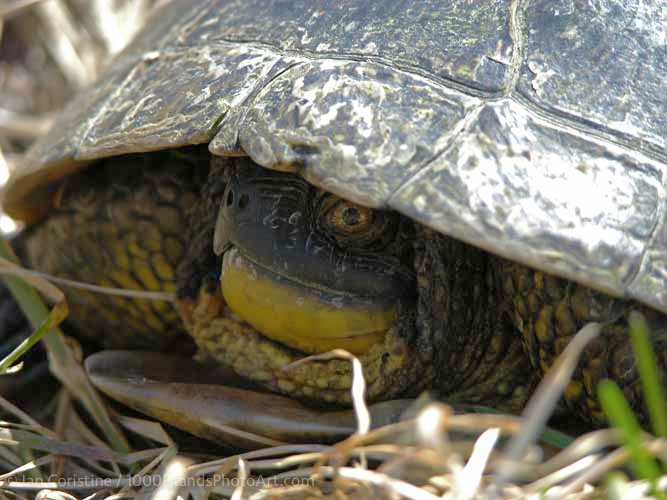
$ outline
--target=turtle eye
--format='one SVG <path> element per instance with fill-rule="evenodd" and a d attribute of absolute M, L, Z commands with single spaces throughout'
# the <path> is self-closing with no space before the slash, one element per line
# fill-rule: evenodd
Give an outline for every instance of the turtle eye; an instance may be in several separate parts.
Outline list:
<path fill-rule="evenodd" d="M 337 232 L 346 235 L 355 235 L 366 231 L 372 226 L 374 218 L 374 210 L 354 204 L 345 200 L 340 200 L 329 209 L 326 213 L 326 220 L 329 226 Z"/>

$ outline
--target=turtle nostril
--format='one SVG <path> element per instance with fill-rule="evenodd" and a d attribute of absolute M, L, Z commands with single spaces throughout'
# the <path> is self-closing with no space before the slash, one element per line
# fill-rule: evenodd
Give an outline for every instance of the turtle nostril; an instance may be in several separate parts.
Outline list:
<path fill-rule="evenodd" d="M 234 198 L 235 198 L 233 190 L 229 190 L 226 201 L 226 206 L 231 206 L 234 202 Z"/>
<path fill-rule="evenodd" d="M 239 209 L 243 209 L 246 208 L 249 202 L 249 198 L 248 194 L 243 193 L 240 197 L 238 204 Z"/>

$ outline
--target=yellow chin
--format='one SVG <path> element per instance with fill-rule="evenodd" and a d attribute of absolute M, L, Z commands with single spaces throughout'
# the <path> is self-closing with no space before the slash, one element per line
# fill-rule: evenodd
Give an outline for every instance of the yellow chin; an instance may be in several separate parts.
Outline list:
<path fill-rule="evenodd" d="M 325 299 L 323 293 L 292 282 L 278 275 L 263 270 L 239 254 L 235 248 L 224 253 L 221 286 L 225 302 L 230 309 L 266 337 L 308 353 L 319 353 L 341 348 L 359 356 L 380 340 L 397 319 L 397 308 L 395 304 L 377 304 L 359 299 L 358 303 L 350 304 L 353 300 L 343 296 Z"/>

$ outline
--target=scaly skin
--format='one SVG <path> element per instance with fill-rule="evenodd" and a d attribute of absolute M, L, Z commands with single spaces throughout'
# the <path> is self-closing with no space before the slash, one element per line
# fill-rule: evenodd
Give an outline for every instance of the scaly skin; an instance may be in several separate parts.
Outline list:
<path fill-rule="evenodd" d="M 188 212 L 198 199 L 201 182 L 199 177 L 208 170 L 208 159 L 197 155 L 197 148 L 187 150 L 169 151 L 148 155 L 129 155 L 121 159 L 104 161 L 79 175 L 67 179 L 58 190 L 50 218 L 31 228 L 26 245 L 27 258 L 36 269 L 65 278 L 102 286 L 141 290 L 176 292 L 176 268 L 183 259 L 187 248 L 186 232 Z M 118 347 L 163 349 L 177 337 L 186 342 L 182 325 L 173 306 L 166 302 L 130 299 L 68 288 L 72 320 L 81 334 L 99 340 L 103 346 Z"/>
<path fill-rule="evenodd" d="M 498 260 L 498 274 L 504 294 L 511 300 L 510 315 L 517 330 L 521 332 L 525 349 L 535 370 L 543 374 L 564 349 L 574 334 L 587 323 L 593 321 L 603 323 L 602 334 L 586 348 L 572 380 L 565 391 L 564 400 L 570 411 L 589 421 L 602 422 L 604 417 L 596 396 L 597 383 L 606 378 L 615 379 L 638 414 L 646 421 L 647 415 L 641 403 L 642 397 L 626 320 L 632 311 L 640 311 L 647 318 L 659 365 L 664 369 L 667 365 L 667 339 L 665 335 L 665 316 L 637 302 L 619 300 L 575 283 L 539 272 L 508 261 Z"/>
<path fill-rule="evenodd" d="M 188 327 L 198 347 L 198 357 L 203 361 L 213 360 L 232 367 L 236 373 L 271 390 L 300 399 L 347 405 L 351 403 L 352 367 L 348 360 L 317 361 L 307 362 L 285 371 L 286 366 L 303 358 L 304 354 L 286 347 L 265 337 L 229 312 L 219 292 L 209 296 L 204 287 L 200 293 Z M 364 369 L 364 378 L 367 385 L 366 396 L 369 402 L 406 395 L 414 396 L 431 383 L 432 376 L 429 369 L 424 370 L 415 360 L 415 354 L 410 351 L 397 326 L 389 331 L 384 338 L 359 357 Z"/>
<path fill-rule="evenodd" d="M 412 228 L 409 240 L 416 299 L 399 301 L 399 320 L 389 333 L 360 358 L 365 364 L 370 400 L 414 394 L 430 386 L 451 400 L 484 404 L 518 412 L 541 376 L 579 328 L 589 320 L 608 322 L 603 335 L 589 348 L 566 394 L 566 402 L 577 414 L 596 422 L 602 417 L 594 399 L 596 382 L 608 375 L 619 381 L 635 406 L 641 401 L 629 346 L 625 320 L 630 310 L 642 310 L 655 325 L 665 317 L 636 303 L 615 300 L 584 287 L 505 261 L 404 220 Z M 219 361 L 272 390 L 303 399 L 348 404 L 351 379 L 348 361 L 309 362 L 289 372 L 281 368 L 307 354 L 266 338 L 228 309 L 220 293 L 221 258 L 213 252 L 214 228 L 225 191 L 238 160 L 213 158 L 206 182 L 202 174 L 209 170 L 205 147 L 125 157 L 108 160 L 64 182 L 51 217 L 32 230 L 28 245 L 31 261 L 37 269 L 84 282 L 137 289 L 179 291 L 178 312 L 198 346 L 200 357 Z M 164 348 L 184 327 L 171 306 L 76 292 L 72 315 L 81 329 L 102 336 L 106 345 L 150 345 L 152 349 Z M 657 328 L 653 334 L 662 367 L 667 366 L 667 349 Z M 127 174 L 117 174 L 125 165 Z"/>
<path fill-rule="evenodd" d="M 538 380 L 537 372 L 531 368 L 505 312 L 505 300 L 496 282 L 497 260 L 487 253 L 436 233 L 424 227 L 418 227 L 416 237 L 415 266 L 418 273 L 417 343 L 422 351 L 431 351 L 435 373 L 434 387 L 447 399 L 470 403 L 478 403 L 513 412 L 520 411 Z"/>

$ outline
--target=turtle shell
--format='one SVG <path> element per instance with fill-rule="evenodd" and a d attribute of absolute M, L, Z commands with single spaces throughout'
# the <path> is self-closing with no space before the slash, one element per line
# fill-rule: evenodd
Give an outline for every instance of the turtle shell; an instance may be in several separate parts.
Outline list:
<path fill-rule="evenodd" d="M 631 297 L 667 313 L 667 240 L 665 176 L 667 165 L 667 4 L 664 0 L 583 2 L 568 0 L 500 1 L 329 1 L 205 0 L 167 3 L 99 81 L 72 102 L 48 134 L 35 145 L 10 180 L 3 205 L 9 214 L 29 220 L 49 212 L 47 195 L 54 181 L 98 158 L 207 142 L 212 155 L 246 155 L 267 168 L 297 171 L 311 183 L 364 205 L 397 210 L 436 230 L 505 257 L 577 281 L 616 296 Z"/>

